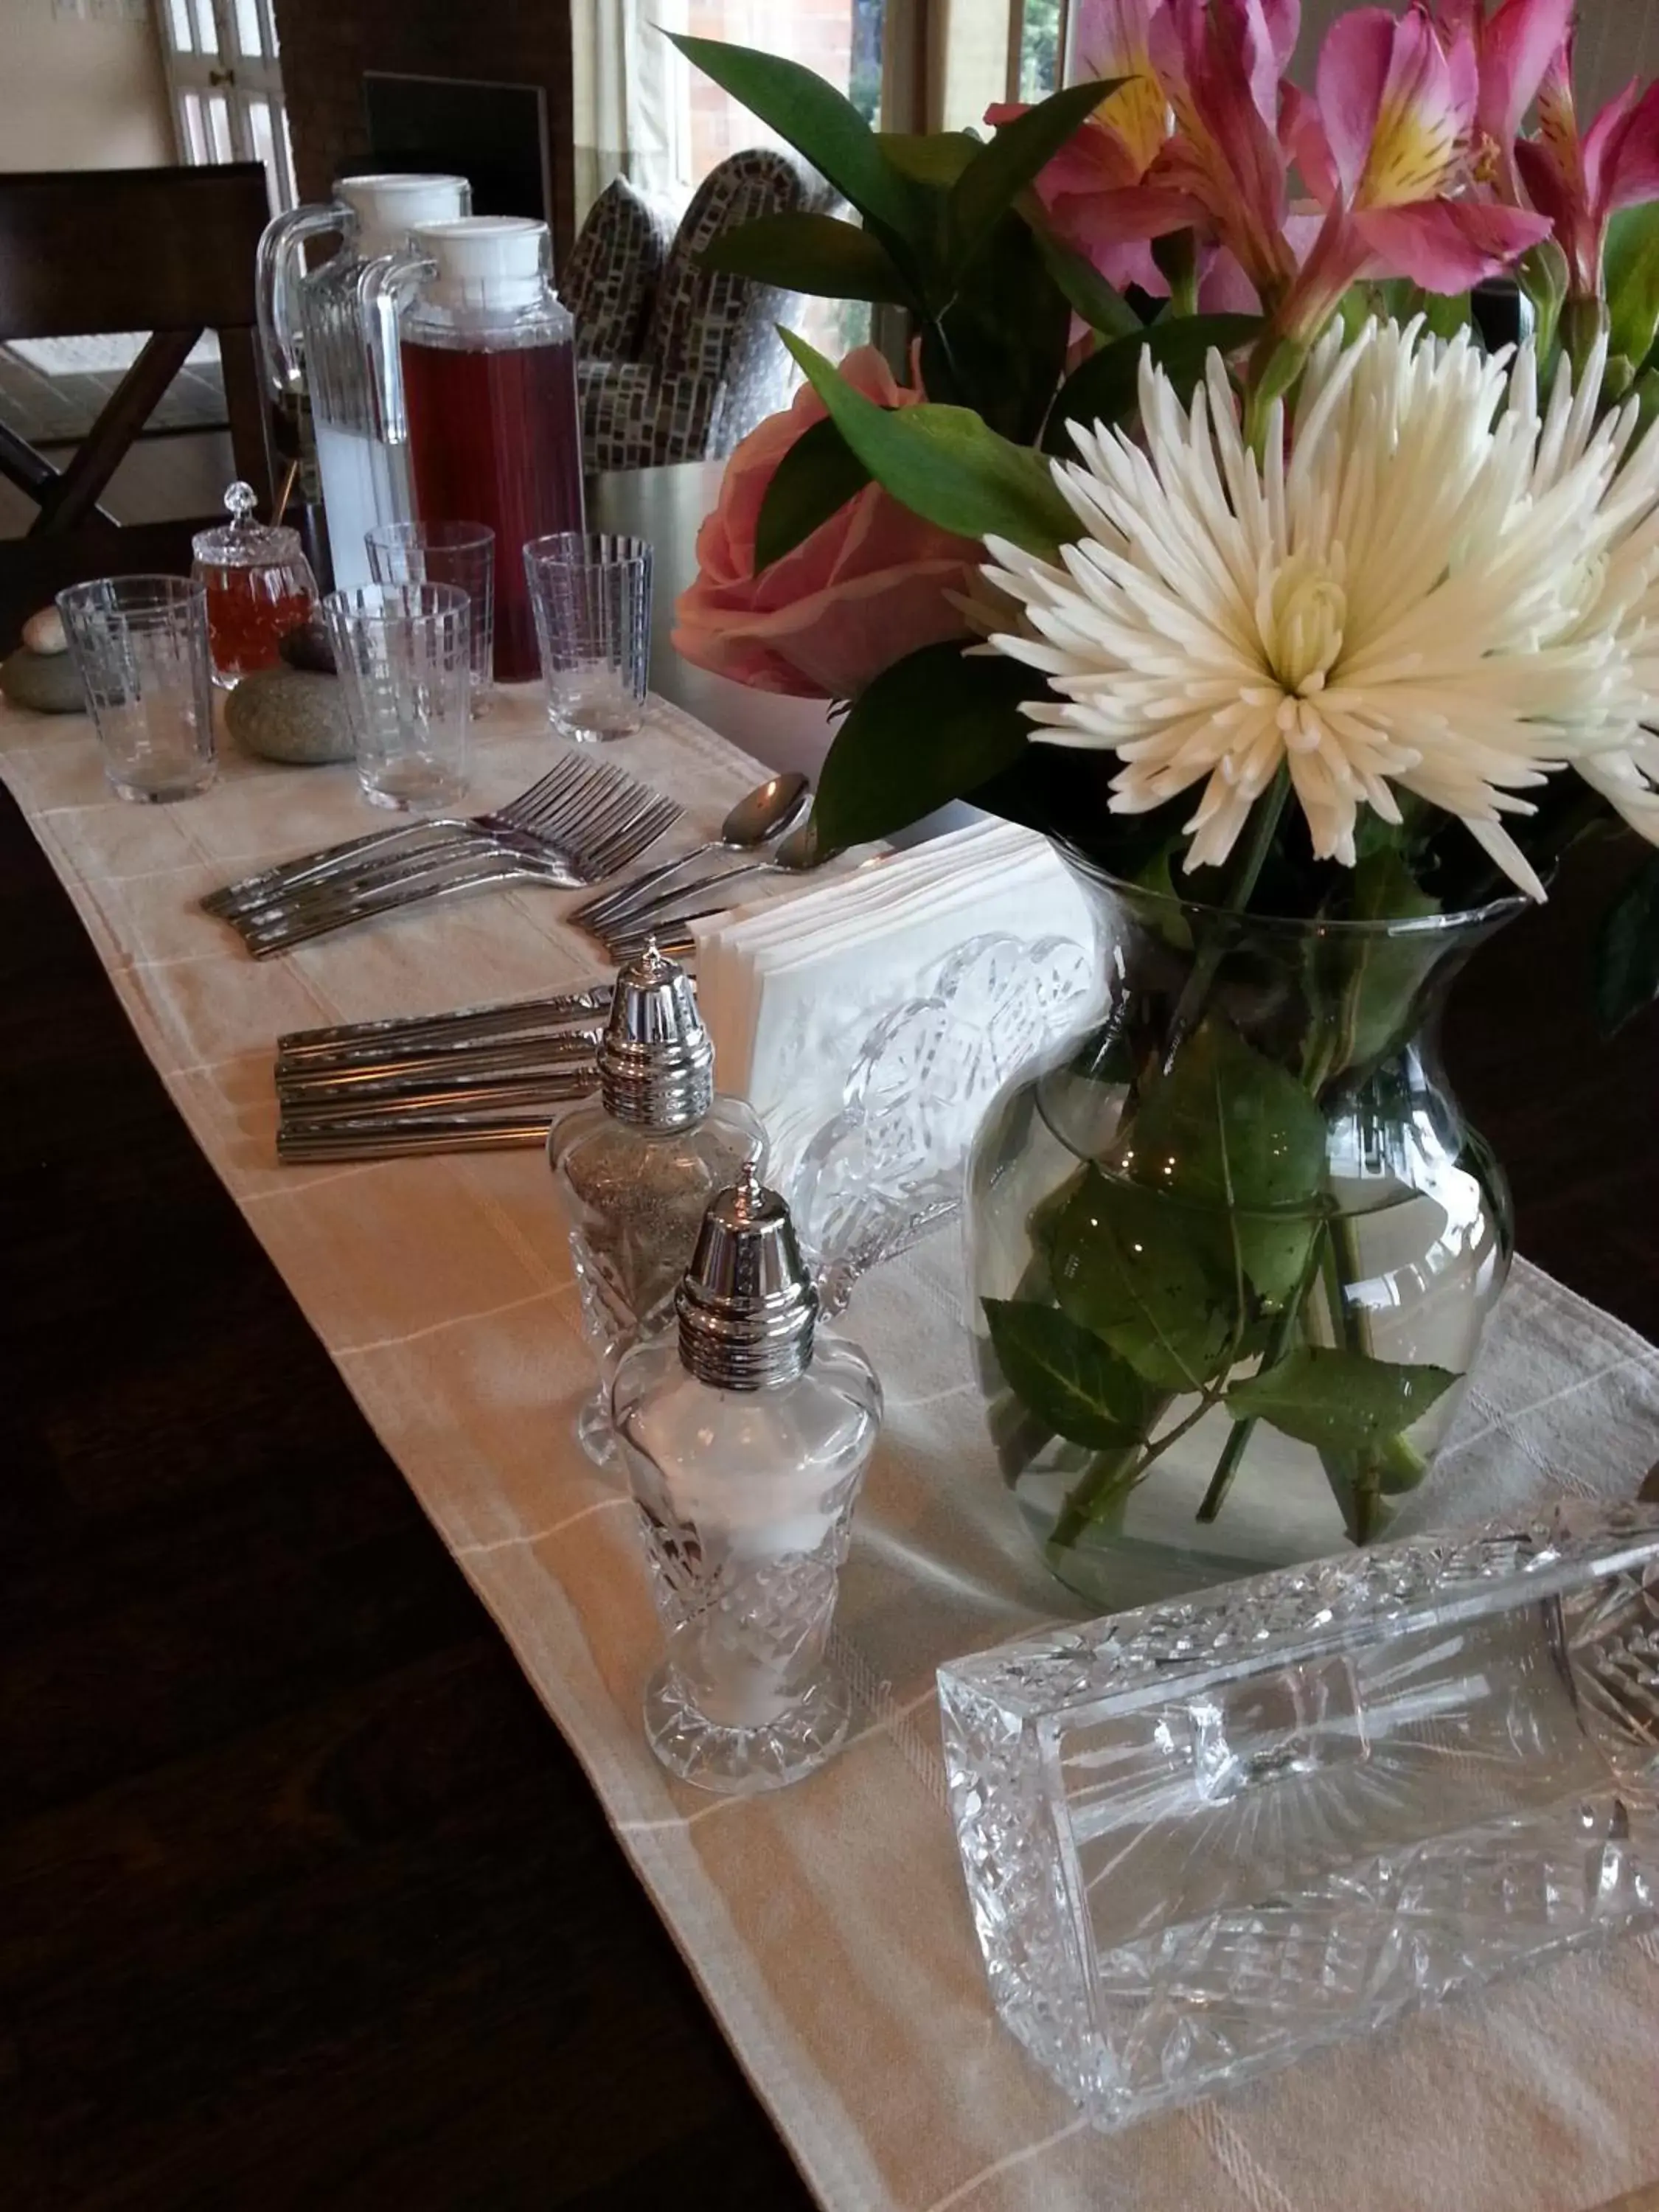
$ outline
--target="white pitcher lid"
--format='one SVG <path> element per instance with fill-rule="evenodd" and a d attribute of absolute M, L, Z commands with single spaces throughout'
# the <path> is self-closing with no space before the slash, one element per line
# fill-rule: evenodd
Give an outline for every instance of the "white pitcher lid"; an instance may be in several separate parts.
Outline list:
<path fill-rule="evenodd" d="M 358 222 L 357 253 L 365 259 L 400 249 L 410 229 L 418 223 L 465 216 L 471 202 L 469 180 L 458 175 L 386 173 L 340 179 L 335 185 L 336 197 L 351 209 Z"/>
<path fill-rule="evenodd" d="M 510 216 L 471 216 L 421 222 L 412 226 L 414 250 L 437 264 L 437 276 L 423 288 L 426 298 L 447 307 L 508 309 L 537 304 L 542 295 L 551 255 L 547 223 L 532 219 Z"/>

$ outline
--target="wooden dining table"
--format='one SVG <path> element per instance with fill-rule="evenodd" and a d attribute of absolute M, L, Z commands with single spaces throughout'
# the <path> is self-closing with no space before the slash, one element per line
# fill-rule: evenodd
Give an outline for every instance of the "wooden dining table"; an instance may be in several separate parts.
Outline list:
<path fill-rule="evenodd" d="M 550 2208 L 621 2212 L 686 2201 L 780 2212 L 810 2200 L 613 1838 L 579 1766 L 173 1107 L 134 1036 L 79 922 L 9 799 L 0 794 L 0 2206 L 21 2208 Z M 1466 1107 L 1508 1165 L 1528 1256 L 1648 1336 L 1659 1336 L 1659 1013 L 1602 1042 L 1589 1022 L 1588 951 L 1596 913 L 1635 848 L 1610 843 L 1577 855 L 1547 908 L 1513 925 L 1458 985 L 1446 1026 L 1446 1058 Z M 714 478 L 696 465 L 601 483 L 595 520 L 651 536 L 658 551 L 657 687 L 763 758 L 815 760 L 828 734 L 821 705 L 762 700 L 678 663 L 665 629 Z"/>

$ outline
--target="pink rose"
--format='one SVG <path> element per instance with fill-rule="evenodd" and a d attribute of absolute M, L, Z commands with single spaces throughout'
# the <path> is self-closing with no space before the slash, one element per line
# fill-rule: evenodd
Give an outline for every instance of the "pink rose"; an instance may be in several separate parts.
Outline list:
<path fill-rule="evenodd" d="M 689 661 L 752 688 L 804 696 L 849 699 L 888 666 L 921 647 L 968 633 L 967 625 L 946 593 L 964 591 L 983 554 L 978 544 L 951 535 L 915 516 L 873 483 L 758 578 L 753 574 L 756 529 L 765 493 L 784 454 L 827 411 L 815 393 L 804 386 L 788 409 L 771 416 L 739 444 L 726 464 L 717 506 L 702 525 L 697 541 L 698 577 L 678 601 L 672 644 Z M 865 396 L 884 406 L 908 406 L 926 398 L 921 389 L 899 386 L 881 355 L 869 346 L 853 351 L 841 365 L 843 375 Z"/>

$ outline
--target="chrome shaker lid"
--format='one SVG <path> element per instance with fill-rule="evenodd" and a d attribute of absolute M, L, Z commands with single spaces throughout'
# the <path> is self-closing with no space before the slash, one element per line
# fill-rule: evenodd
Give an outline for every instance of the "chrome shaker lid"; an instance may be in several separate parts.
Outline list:
<path fill-rule="evenodd" d="M 692 1260 L 676 1294 L 680 1361 L 690 1372 L 712 1387 L 755 1391 L 799 1376 L 811 1364 L 820 1299 L 801 1257 L 787 1204 L 777 1193 L 762 1185 L 753 1163 L 747 1163 L 737 1184 L 717 1194 L 707 1209 Z"/>
<path fill-rule="evenodd" d="M 653 939 L 643 952 L 623 966 L 618 973 L 609 1020 L 598 1052 L 601 1099 L 605 1110 L 617 1120 L 665 1131 L 690 1127 L 707 1114 L 714 1098 L 713 1044 L 701 1016 L 692 981 L 682 966 L 659 953 Z"/>

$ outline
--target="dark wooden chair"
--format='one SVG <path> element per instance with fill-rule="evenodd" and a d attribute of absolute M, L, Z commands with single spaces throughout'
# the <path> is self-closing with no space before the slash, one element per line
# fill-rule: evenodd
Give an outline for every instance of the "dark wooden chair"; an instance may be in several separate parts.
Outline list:
<path fill-rule="evenodd" d="M 268 503 L 270 484 L 268 410 L 257 352 L 255 291 L 256 247 L 270 214 L 264 172 L 256 162 L 214 167 L 0 174 L 0 341 L 142 331 L 153 333 L 65 466 L 59 469 L 0 420 L 0 469 L 40 509 L 26 537 L 0 543 L 0 653 L 10 648 L 23 619 L 67 583 L 100 574 L 188 569 L 191 534 L 209 519 L 121 526 L 98 504 L 111 477 L 203 332 L 216 332 L 235 468 Z"/>

